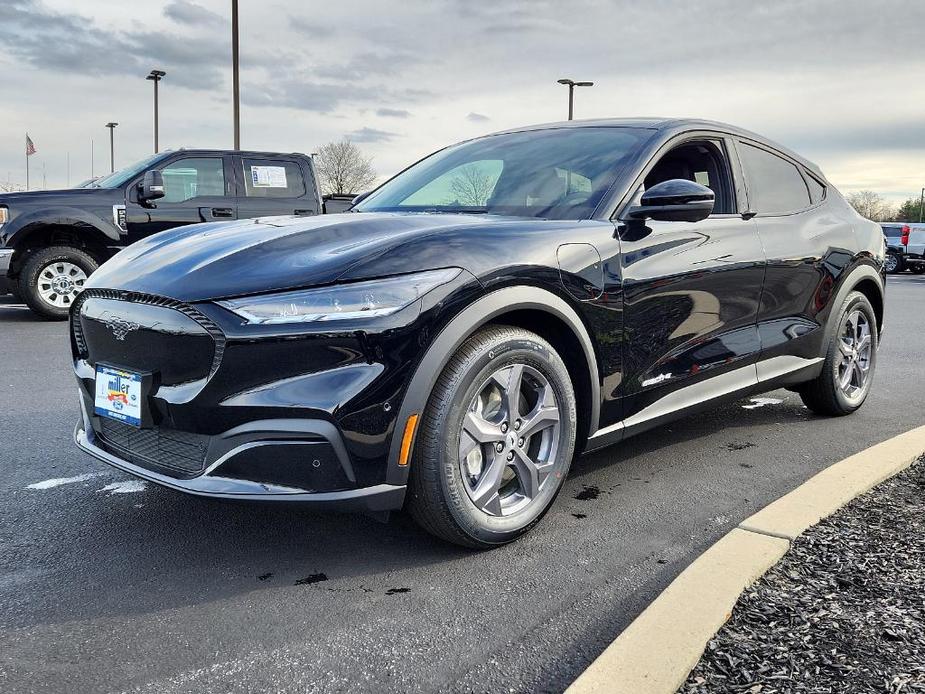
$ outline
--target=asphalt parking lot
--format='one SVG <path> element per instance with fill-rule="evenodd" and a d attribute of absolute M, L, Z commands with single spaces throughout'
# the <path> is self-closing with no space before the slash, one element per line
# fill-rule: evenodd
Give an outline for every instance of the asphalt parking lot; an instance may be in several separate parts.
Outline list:
<path fill-rule="evenodd" d="M 10 297 L 0 297 L 0 663 L 0 692 L 142 691 L 147 692 L 304 691 L 561 691 L 697 554 L 746 517 L 836 460 L 925 422 L 923 390 L 925 276 L 902 275 L 888 279 L 886 328 L 873 391 L 863 410 L 847 418 L 827 419 L 810 415 L 795 394 L 780 390 L 672 424 L 575 462 L 560 498 L 540 526 L 514 545 L 478 554 L 440 543 L 400 515 L 386 526 L 361 516 L 317 515 L 303 509 L 207 501 L 139 483 L 74 450 L 70 437 L 77 414 L 65 324 L 40 322 Z"/>

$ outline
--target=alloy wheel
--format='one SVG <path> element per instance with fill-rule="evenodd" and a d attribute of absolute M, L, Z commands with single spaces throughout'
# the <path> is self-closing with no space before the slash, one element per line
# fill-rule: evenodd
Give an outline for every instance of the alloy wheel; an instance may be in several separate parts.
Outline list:
<path fill-rule="evenodd" d="M 67 261 L 55 261 L 45 266 L 38 274 L 37 285 L 38 292 L 42 300 L 50 306 L 57 308 L 66 308 L 70 306 L 76 297 L 82 290 L 87 278 L 85 271 L 75 264 Z"/>
<path fill-rule="evenodd" d="M 560 474 L 557 463 L 561 425 L 558 399 L 548 379 L 538 370 L 525 364 L 512 364 L 497 370 L 482 384 L 465 414 L 459 438 L 459 462 L 462 479 L 469 498 L 478 509 L 492 516 L 509 516 L 523 511 L 538 497 L 548 482 L 553 485 Z"/>
<path fill-rule="evenodd" d="M 862 395 L 869 378 L 873 346 L 870 323 L 865 313 L 859 309 L 855 309 L 847 316 L 838 344 L 841 356 L 841 360 L 836 369 L 837 384 L 848 399 L 853 400 Z"/>
<path fill-rule="evenodd" d="M 885 261 L 885 270 L 887 273 L 891 273 L 895 271 L 898 265 L 898 258 L 893 254 L 887 254 Z"/>

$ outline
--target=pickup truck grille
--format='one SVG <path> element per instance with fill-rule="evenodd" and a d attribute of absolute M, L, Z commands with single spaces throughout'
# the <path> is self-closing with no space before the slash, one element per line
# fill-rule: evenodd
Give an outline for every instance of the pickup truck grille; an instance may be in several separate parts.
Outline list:
<path fill-rule="evenodd" d="M 141 429 L 107 418 L 100 418 L 100 427 L 97 434 L 104 449 L 130 463 L 177 477 L 191 477 L 203 472 L 210 437 L 166 428 Z"/>

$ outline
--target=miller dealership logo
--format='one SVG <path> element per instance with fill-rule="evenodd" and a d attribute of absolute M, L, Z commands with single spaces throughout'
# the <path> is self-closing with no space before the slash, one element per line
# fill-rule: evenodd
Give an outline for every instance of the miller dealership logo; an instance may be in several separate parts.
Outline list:
<path fill-rule="evenodd" d="M 112 332 L 116 340 L 120 341 L 124 341 L 128 333 L 140 329 L 139 324 L 111 314 L 109 317 L 103 320 L 104 325 Z"/>

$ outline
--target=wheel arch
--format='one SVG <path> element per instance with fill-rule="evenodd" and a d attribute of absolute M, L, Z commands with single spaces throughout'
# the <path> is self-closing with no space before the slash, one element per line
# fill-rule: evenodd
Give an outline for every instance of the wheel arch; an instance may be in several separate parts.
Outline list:
<path fill-rule="evenodd" d="M 884 312 L 884 281 L 880 273 L 873 266 L 866 264 L 859 264 L 847 272 L 836 293 L 828 319 L 826 330 L 826 338 L 823 342 L 820 356 L 824 357 L 837 327 L 839 316 L 839 310 L 850 292 L 859 291 L 865 295 L 873 307 L 877 321 L 878 335 L 882 332 Z"/>
<path fill-rule="evenodd" d="M 598 365 L 594 344 L 578 313 L 563 299 L 550 291 L 530 286 L 514 286 L 495 290 L 473 302 L 450 321 L 430 344 L 412 377 L 400 407 L 390 445 L 386 478 L 388 484 L 406 485 L 410 465 L 398 466 L 402 442 L 402 433 L 410 416 L 422 414 L 440 374 L 454 353 L 477 330 L 489 324 L 509 324 L 531 330 L 550 342 L 566 362 L 570 372 L 581 374 L 580 382 L 573 382 L 579 404 L 579 439 L 583 440 L 597 428 L 600 408 L 600 389 Z M 411 451 L 416 442 L 412 438 Z"/>
<path fill-rule="evenodd" d="M 121 238 L 117 230 L 104 228 L 88 215 L 79 211 L 75 214 L 65 210 L 57 211 L 47 211 L 40 215 L 32 215 L 23 219 L 18 219 L 16 228 L 11 231 L 7 244 L 15 249 L 11 265 L 11 277 L 16 275 L 30 252 L 35 249 L 59 245 L 75 247 L 88 252 L 102 262 L 106 259 L 108 245 L 119 242 Z"/>

